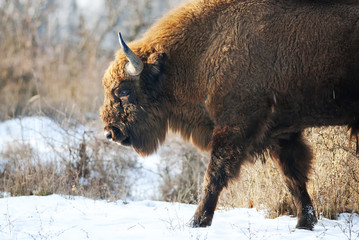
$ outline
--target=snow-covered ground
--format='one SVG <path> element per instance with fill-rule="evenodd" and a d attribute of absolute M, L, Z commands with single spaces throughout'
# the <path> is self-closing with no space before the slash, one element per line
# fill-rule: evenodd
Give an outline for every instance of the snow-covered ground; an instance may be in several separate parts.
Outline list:
<path fill-rule="evenodd" d="M 252 209 L 217 210 L 211 227 L 199 229 L 192 229 L 188 223 L 197 206 L 174 203 L 170 203 L 150 201 L 126 202 L 107 202 L 103 200 L 94 200 L 77 197 L 53 195 L 44 197 L 14 197 L 0 199 L 0 239 L 4 240 L 17 239 L 32 239 L 71 240 L 88 239 L 109 240 L 113 239 L 120 240 L 130 239 L 149 240 L 154 239 L 159 240 L 164 239 L 178 240 L 191 239 L 201 240 L 210 239 L 273 239 L 277 240 L 316 239 L 359 239 L 359 217 L 356 215 L 342 214 L 339 220 L 333 220 L 321 219 L 312 231 L 295 229 L 296 219 L 288 216 L 280 217 L 276 219 L 266 219 L 262 213 Z"/>

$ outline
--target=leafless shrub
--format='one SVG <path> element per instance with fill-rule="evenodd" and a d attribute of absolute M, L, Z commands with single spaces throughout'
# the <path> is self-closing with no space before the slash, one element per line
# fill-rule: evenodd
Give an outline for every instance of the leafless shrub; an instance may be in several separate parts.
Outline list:
<path fill-rule="evenodd" d="M 356 148 L 355 143 L 349 141 L 347 128 L 343 127 L 337 127 L 331 128 L 311 129 L 307 132 L 309 141 L 314 145 L 314 153 L 317 160 L 314 164 L 314 168 L 312 176 L 311 186 L 310 186 L 315 204 L 318 213 L 322 213 L 324 217 L 335 218 L 340 212 L 359 212 L 359 203 L 359 157 L 356 153 Z"/>
<path fill-rule="evenodd" d="M 56 154 L 49 157 L 38 152 L 25 142 L 19 142 L 15 144 L 8 145 L 5 151 L 0 152 L 0 191 L 5 192 L 10 192 L 12 196 L 23 195 L 45 195 L 54 193 L 75 195 L 79 195 L 93 198 L 112 199 L 125 199 L 131 196 L 131 187 L 133 183 L 140 175 L 140 166 L 135 155 L 131 151 L 109 143 L 102 139 L 97 138 L 93 132 L 84 132 L 82 138 L 76 143 L 69 143 L 57 153 L 54 145 L 53 152 Z M 52 146 L 50 142 L 47 146 Z M 75 136 L 69 136 L 70 139 Z"/>
<path fill-rule="evenodd" d="M 189 203 L 197 203 L 201 197 L 202 183 L 204 175 L 208 162 L 208 155 L 199 153 L 195 148 L 188 143 L 184 143 L 178 136 L 171 134 L 169 144 L 164 146 L 160 152 L 161 160 L 159 167 L 159 171 L 161 179 L 160 190 L 162 200 Z"/>

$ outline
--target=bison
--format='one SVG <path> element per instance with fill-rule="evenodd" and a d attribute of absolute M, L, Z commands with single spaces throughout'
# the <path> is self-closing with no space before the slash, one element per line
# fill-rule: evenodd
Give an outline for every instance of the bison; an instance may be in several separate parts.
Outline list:
<path fill-rule="evenodd" d="M 100 112 L 107 138 L 126 146 L 131 146 L 141 155 L 150 155 L 165 139 L 168 128 L 178 132 L 187 140 L 191 140 L 199 149 L 209 151 L 211 156 L 203 184 L 203 195 L 192 221 L 194 227 L 210 227 L 219 196 L 223 188 L 239 175 L 242 164 L 267 151 L 278 164 L 286 183 L 295 201 L 298 219 L 296 228 L 313 229 L 317 220 L 306 185 L 311 167 L 312 153 L 301 134 L 306 127 L 338 125 L 348 125 L 352 137 L 358 139 L 359 127 L 359 4 L 357 0 L 205 0 L 193 0 L 174 9 L 154 24 L 141 38 L 126 45 L 120 33 L 119 37 L 121 48 L 103 77 L 105 92 L 104 104 Z"/>

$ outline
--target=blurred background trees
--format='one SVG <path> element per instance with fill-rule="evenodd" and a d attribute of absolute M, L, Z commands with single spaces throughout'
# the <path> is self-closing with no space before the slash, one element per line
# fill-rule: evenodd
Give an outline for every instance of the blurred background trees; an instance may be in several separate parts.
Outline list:
<path fill-rule="evenodd" d="M 118 47 L 117 31 L 121 31 L 129 41 L 139 37 L 159 16 L 180 1 L 160 0 L 155 1 L 145 0 L 99 0 L 95 1 L 77 0 L 35 0 L 0 0 L 0 52 L 2 59 L 0 63 L 0 120 L 29 115 L 43 113 L 52 117 L 66 117 L 71 116 L 80 119 L 84 116 L 95 117 L 102 102 L 103 90 L 101 84 L 102 76 Z"/>

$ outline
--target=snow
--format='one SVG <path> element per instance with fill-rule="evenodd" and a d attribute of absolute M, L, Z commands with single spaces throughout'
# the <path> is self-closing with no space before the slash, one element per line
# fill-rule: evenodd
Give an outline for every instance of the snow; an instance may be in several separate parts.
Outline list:
<path fill-rule="evenodd" d="M 359 239 L 359 219 L 358 215 L 344 214 L 337 221 L 325 219 L 319 220 L 313 231 L 295 229 L 296 218 L 285 216 L 274 219 L 266 219 L 263 212 L 259 212 L 255 209 L 243 209 L 217 210 L 211 227 L 196 229 L 190 227 L 189 222 L 197 206 L 184 204 L 150 201 L 118 202 L 109 202 L 102 200 L 93 200 L 80 197 L 52 195 L 43 197 L 34 196 L 24 197 L 12 197 L 0 199 L 0 239 L 6 240 L 15 239 L 62 239 L 66 240 L 77 239 L 104 239 L 108 240 L 115 239 L 157 239 L 182 239 L 197 239 L 201 240 L 210 239 L 274 239 L 278 240 L 297 239 L 348 239 L 351 233 L 351 239 Z"/>
<path fill-rule="evenodd" d="M 15 144 L 27 145 L 37 152 L 35 153 L 41 156 L 41 160 L 54 160 L 59 159 L 65 147 L 78 145 L 86 134 L 87 129 L 83 126 L 79 126 L 75 128 L 63 128 L 61 125 L 46 117 L 26 117 L 21 119 L 13 119 L 0 123 L 0 152 L 5 151 L 8 146 L 12 146 Z"/>

